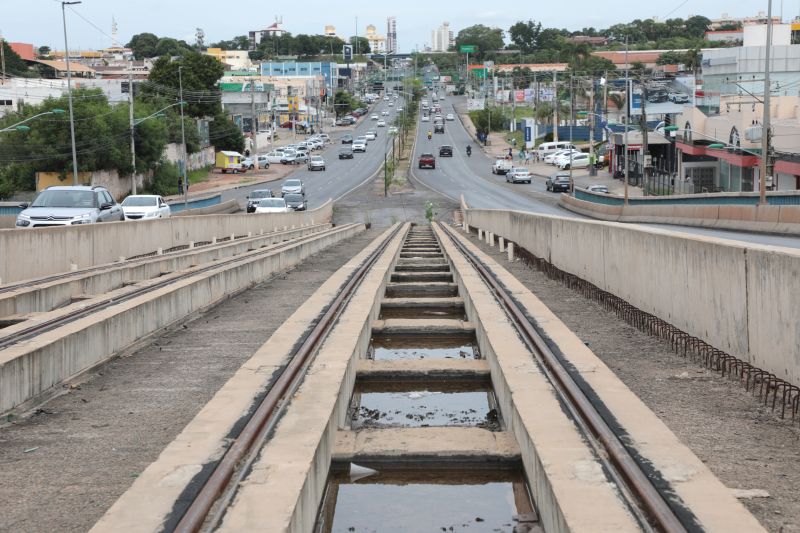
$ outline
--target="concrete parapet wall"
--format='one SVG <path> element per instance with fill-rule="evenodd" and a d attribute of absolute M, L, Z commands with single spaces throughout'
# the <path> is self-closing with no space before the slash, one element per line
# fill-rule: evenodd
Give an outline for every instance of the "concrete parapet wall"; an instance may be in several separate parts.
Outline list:
<path fill-rule="evenodd" d="M 172 216 L 178 216 L 182 217 L 191 216 L 217 214 L 231 214 L 240 211 L 241 209 L 237 200 L 232 199 L 222 203 L 206 207 L 184 210 L 173 214 Z"/>
<path fill-rule="evenodd" d="M 660 229 L 636 227 L 598 221 L 587 221 L 514 211 L 468 209 L 464 220 L 470 227 L 491 232 L 512 241 L 562 270 L 578 276 L 728 353 L 773 373 L 778 377 L 795 384 L 800 383 L 800 330 L 793 325 L 800 313 L 800 301 L 796 297 L 800 275 L 800 250 L 733 242 L 721 239 L 687 235 Z"/>
<path fill-rule="evenodd" d="M 800 235 L 800 205 L 717 205 L 695 204 L 650 204 L 610 205 L 577 198 L 563 193 L 558 204 L 574 212 L 600 220 L 635 223 L 656 223 L 714 228 L 718 229 L 752 231 L 791 235 Z"/>
<path fill-rule="evenodd" d="M 232 214 L 172 217 L 168 219 L 131 221 L 49 228 L 0 230 L 0 284 L 20 281 L 118 261 L 120 257 L 128 258 L 154 252 L 160 248 L 164 250 L 194 242 L 203 242 L 230 236 L 271 231 L 288 227 L 330 222 L 332 218 L 332 201 L 317 209 L 304 212 L 253 214 Z"/>

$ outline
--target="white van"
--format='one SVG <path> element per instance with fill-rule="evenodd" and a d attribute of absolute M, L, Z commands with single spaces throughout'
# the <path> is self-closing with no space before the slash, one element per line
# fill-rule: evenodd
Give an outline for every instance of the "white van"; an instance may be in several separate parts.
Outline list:
<path fill-rule="evenodd" d="M 559 141 L 557 142 L 548 142 L 540 144 L 537 148 L 540 160 L 544 160 L 544 157 L 557 151 L 564 150 L 573 149 L 577 149 L 574 145 L 567 141 Z"/>

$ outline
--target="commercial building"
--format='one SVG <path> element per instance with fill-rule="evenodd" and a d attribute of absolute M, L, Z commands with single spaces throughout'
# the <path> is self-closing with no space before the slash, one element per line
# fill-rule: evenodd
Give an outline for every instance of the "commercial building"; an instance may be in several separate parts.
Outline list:
<path fill-rule="evenodd" d="M 749 25 L 767 25 L 767 14 L 761 10 L 755 16 L 745 17 L 731 17 L 728 13 L 723 13 L 720 18 L 712 19 L 708 29 L 717 30 L 724 27 L 741 27 Z M 773 24 L 781 24 L 781 16 L 773 16 L 772 18 Z"/>
<path fill-rule="evenodd" d="M 206 48 L 205 54 L 214 57 L 222 63 L 226 65 L 226 70 L 242 70 L 252 68 L 252 64 L 247 51 L 233 50 L 224 50 L 220 48 Z"/>
<path fill-rule="evenodd" d="M 386 19 L 387 21 L 386 52 L 390 54 L 396 54 L 398 50 L 397 43 L 397 39 L 396 16 L 391 16 Z"/>
<path fill-rule="evenodd" d="M 450 30 L 449 22 L 443 22 L 443 24 L 438 28 L 432 31 L 431 45 L 430 47 L 432 52 L 446 52 L 455 44 L 453 31 Z"/>
<path fill-rule="evenodd" d="M 370 24 L 366 28 L 365 37 L 369 44 L 371 52 L 375 54 L 383 54 L 386 50 L 386 37 L 378 34 L 375 26 Z"/>
<path fill-rule="evenodd" d="M 248 33 L 250 41 L 250 49 L 254 51 L 258 46 L 264 39 L 272 37 L 279 37 L 288 32 L 283 28 L 283 22 L 282 17 L 275 17 L 275 22 L 270 25 L 266 28 L 262 30 L 249 31 Z"/>
<path fill-rule="evenodd" d="M 260 63 L 260 75 L 263 77 L 310 77 L 321 76 L 323 88 L 331 91 L 338 87 L 339 73 L 339 67 L 337 63 L 333 62 L 308 62 L 286 61 L 269 61 Z"/>

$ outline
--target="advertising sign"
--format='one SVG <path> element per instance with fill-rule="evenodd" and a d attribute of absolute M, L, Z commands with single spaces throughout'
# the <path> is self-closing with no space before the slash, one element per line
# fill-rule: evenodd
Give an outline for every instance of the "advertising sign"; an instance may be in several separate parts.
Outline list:
<path fill-rule="evenodd" d="M 555 90 L 551 87 L 540 87 L 539 90 L 538 100 L 545 102 L 551 102 L 554 100 Z"/>
<path fill-rule="evenodd" d="M 468 111 L 476 111 L 485 109 L 485 103 L 484 99 L 480 98 L 472 98 L 467 100 L 468 106 Z"/>
<path fill-rule="evenodd" d="M 514 98 L 515 102 L 520 103 L 524 102 L 524 90 L 515 90 L 514 93 Z"/>
<path fill-rule="evenodd" d="M 474 53 L 477 51 L 477 47 L 474 45 L 461 45 L 460 48 L 460 53 L 466 54 L 467 53 Z"/>

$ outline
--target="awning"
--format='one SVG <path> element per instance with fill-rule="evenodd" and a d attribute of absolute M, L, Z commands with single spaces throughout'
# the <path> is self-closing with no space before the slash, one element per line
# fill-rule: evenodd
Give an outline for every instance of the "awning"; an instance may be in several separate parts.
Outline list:
<path fill-rule="evenodd" d="M 710 148 L 705 145 L 686 144 L 677 140 L 676 145 L 681 151 L 690 155 L 701 156 L 708 156 L 723 160 L 738 167 L 757 167 L 760 159 L 757 155 L 737 153 L 726 149 Z"/>

